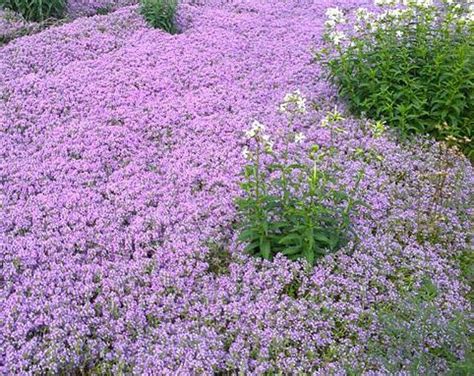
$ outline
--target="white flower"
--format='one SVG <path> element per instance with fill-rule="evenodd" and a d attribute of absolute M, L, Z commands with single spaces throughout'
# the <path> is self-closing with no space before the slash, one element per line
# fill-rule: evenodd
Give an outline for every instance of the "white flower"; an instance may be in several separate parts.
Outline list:
<path fill-rule="evenodd" d="M 250 139 L 254 137 L 255 137 L 255 131 L 252 129 L 248 129 L 250 130 L 245 131 L 245 136 Z"/>
<path fill-rule="evenodd" d="M 245 131 L 245 136 L 250 139 L 250 138 L 254 138 L 255 136 L 259 134 L 265 130 L 265 126 L 263 124 L 256 120 L 255 119 L 252 123 L 251 127 L 249 130 Z"/>
<path fill-rule="evenodd" d="M 248 147 L 246 146 L 244 146 L 242 150 L 242 154 L 245 159 L 249 159 L 250 155 L 250 151 Z"/>
<path fill-rule="evenodd" d="M 346 23 L 345 22 L 344 15 L 342 11 L 337 7 L 333 7 L 335 8 L 328 8 L 326 11 L 326 15 L 328 19 L 328 20 L 332 21 L 336 24 Z"/>
<path fill-rule="evenodd" d="M 253 129 L 257 132 L 261 132 L 265 130 L 265 125 L 256 120 L 255 119 L 252 123 L 252 129 Z"/>
<path fill-rule="evenodd" d="M 306 138 L 306 136 L 302 133 L 300 132 L 295 134 L 295 143 L 300 143 L 304 142 L 304 141 Z"/>
<path fill-rule="evenodd" d="M 420 6 L 424 7 L 428 7 L 433 5 L 433 0 L 417 0 L 417 4 Z"/>
<path fill-rule="evenodd" d="M 306 113 L 306 100 L 298 89 L 294 91 L 286 94 L 282 102 L 279 107 L 280 112 L 285 113 Z"/>
<path fill-rule="evenodd" d="M 272 141 L 268 135 L 263 135 L 262 138 L 263 145 L 266 152 L 271 152 L 273 149 L 274 142 Z"/>
<path fill-rule="evenodd" d="M 340 45 L 340 43 L 344 40 L 346 36 L 345 35 L 342 31 L 334 31 L 329 34 L 329 38 L 333 43 L 335 46 Z"/>
<path fill-rule="evenodd" d="M 462 22 L 469 23 L 474 23 L 474 13 L 468 13 L 468 14 L 459 18 L 460 24 L 464 23 Z"/>
<path fill-rule="evenodd" d="M 356 19 L 359 21 L 366 21 L 373 15 L 365 8 L 358 8 L 355 13 L 356 15 Z"/>
<path fill-rule="evenodd" d="M 403 33 L 400 31 L 396 31 L 396 36 L 399 40 L 400 39 L 403 37 Z"/>
<path fill-rule="evenodd" d="M 404 13 L 406 13 L 406 11 L 399 9 L 392 9 L 387 12 L 387 16 L 393 17 L 393 18 L 397 19 L 403 16 Z"/>
<path fill-rule="evenodd" d="M 325 22 L 324 24 L 326 28 L 331 29 L 335 27 L 336 26 L 336 22 L 333 20 L 330 19 L 326 21 Z"/>

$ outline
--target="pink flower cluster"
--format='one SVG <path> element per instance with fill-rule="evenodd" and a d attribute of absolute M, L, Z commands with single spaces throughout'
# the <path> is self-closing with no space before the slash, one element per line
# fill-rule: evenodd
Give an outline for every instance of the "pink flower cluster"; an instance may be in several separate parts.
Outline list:
<path fill-rule="evenodd" d="M 225 1 L 186 1 L 178 15 L 186 26 L 181 34 L 171 35 L 147 27 L 134 5 L 101 17 L 85 18 L 26 37 L 17 39 L 0 48 L 0 374 L 74 373 L 80 370 L 117 373 L 186 375 L 224 372 L 341 375 L 350 367 L 361 367 L 371 374 L 384 373 L 384 366 L 367 358 L 365 344 L 378 336 L 374 307 L 398 300 L 408 277 L 415 289 L 427 275 L 441 291 L 435 301 L 446 320 L 457 311 L 467 310 L 466 290 L 452 257 L 467 246 L 466 233 L 473 213 L 468 204 L 473 192 L 474 174 L 468 161 L 430 142 L 421 140 L 408 147 L 397 143 L 389 134 L 375 137 L 368 122 L 347 118 L 335 127 L 320 120 L 336 105 L 343 108 L 330 84 L 320 79 L 322 69 L 312 62 L 311 49 L 321 45 L 325 9 L 334 5 L 346 9 L 366 4 L 359 0 Z M 366 171 L 357 195 L 368 204 L 353 220 L 356 238 L 337 254 L 327 257 L 313 269 L 279 258 L 269 263 L 246 257 L 236 243 L 234 198 L 239 195 L 245 131 L 254 119 L 264 123 L 273 138 L 288 124 L 277 108 L 282 97 L 296 88 L 307 96 L 309 112 L 294 123 L 307 136 L 302 148 L 317 144 L 335 151 L 324 162 L 337 171 L 338 183 L 351 188 L 360 169 Z M 209 271 L 210 242 L 218 243 L 232 255 L 227 273 L 215 275 Z M 436 213 L 436 242 L 427 241 L 434 231 L 429 224 Z M 438 175 L 446 176 L 440 192 Z"/>
<path fill-rule="evenodd" d="M 107 13 L 115 9 L 129 5 L 137 4 L 138 0 L 68 0 L 67 4 L 68 6 L 67 12 L 70 17 L 76 18 L 82 16 L 86 16 L 93 15 L 99 13 Z"/>

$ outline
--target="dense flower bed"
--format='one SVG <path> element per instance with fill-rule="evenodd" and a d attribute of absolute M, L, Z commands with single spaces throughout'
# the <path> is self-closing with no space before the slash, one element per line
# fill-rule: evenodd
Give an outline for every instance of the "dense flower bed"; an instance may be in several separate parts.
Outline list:
<path fill-rule="evenodd" d="M 268 372 L 342 373 L 349 367 L 384 373 L 385 365 L 367 357 L 365 344 L 379 336 L 375 306 L 397 302 L 407 285 L 416 288 L 427 275 L 440 290 L 435 301 L 444 323 L 469 307 L 454 256 L 469 246 L 466 234 L 472 209 L 473 168 L 465 158 L 423 139 L 412 145 L 399 145 L 389 133 L 375 134 L 367 122 L 348 118 L 333 128 L 322 119 L 338 104 L 333 88 L 318 78 L 321 67 L 311 63 L 311 48 L 320 45 L 326 7 L 337 5 L 343 9 L 367 5 L 363 0 L 235 1 L 186 2 L 179 15 L 186 28 L 176 37 L 147 27 L 133 6 L 106 16 L 81 20 L 11 42 L 0 50 L 0 373 L 68 373 L 79 370 L 174 374 L 209 374 L 230 369 L 256 375 Z M 260 120 L 274 139 L 287 122 L 276 110 L 285 93 L 298 88 L 307 98 L 310 111 L 296 122 L 297 130 L 307 135 L 303 146 L 336 147 L 326 164 L 337 172 L 339 184 L 352 187 L 359 169 L 365 171 L 357 197 L 369 204 L 353 221 L 357 237 L 335 255 L 327 257 L 313 269 L 279 258 L 269 263 L 246 257 L 236 243 L 234 198 L 240 194 L 239 175 L 245 162 L 241 151 L 246 142 L 244 132 L 253 120 Z M 229 265 L 216 273 L 211 256 L 215 249 L 229 249 Z M 433 347 L 444 340 L 434 333 L 428 333 Z M 442 373 L 447 365 L 441 360 L 432 366 Z M 442 189 L 437 177 L 443 175 Z"/>
<path fill-rule="evenodd" d="M 68 13 L 70 16 L 75 18 L 80 16 L 97 14 L 106 13 L 124 6 L 128 5 L 132 5 L 138 2 L 137 0 L 68 0 Z"/>
<path fill-rule="evenodd" d="M 36 32 L 40 29 L 39 24 L 32 22 L 28 22 L 24 20 L 21 16 L 11 11 L 7 10 L 0 9 L 0 45 L 8 42 L 11 40 L 23 35 Z"/>

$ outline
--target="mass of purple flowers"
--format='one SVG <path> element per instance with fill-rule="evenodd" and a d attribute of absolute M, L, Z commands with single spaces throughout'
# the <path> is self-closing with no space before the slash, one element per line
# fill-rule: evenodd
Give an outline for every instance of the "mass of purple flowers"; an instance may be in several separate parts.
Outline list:
<path fill-rule="evenodd" d="M 78 372 L 180 375 L 211 374 L 345 374 L 350 369 L 363 369 L 366 375 L 387 374 L 384 363 L 368 355 L 367 344 L 380 338 L 376 308 L 398 302 L 408 289 L 416 290 L 427 277 L 439 290 L 434 301 L 441 321 L 447 323 L 458 313 L 471 309 L 466 297 L 469 287 L 462 281 L 456 255 L 470 247 L 468 233 L 472 224 L 474 171 L 469 161 L 458 152 L 427 139 L 401 142 L 389 130 L 376 133 L 370 121 L 350 117 L 310 52 L 321 45 L 326 8 L 336 6 L 345 11 L 371 5 L 365 0 L 183 0 L 178 16 L 182 33 L 173 36 L 147 26 L 135 6 L 122 7 L 113 13 L 82 18 L 0 46 L 0 374 L 71 374 Z M 240 195 L 241 171 L 246 162 L 241 150 L 248 143 L 244 133 L 255 119 L 262 123 L 278 147 L 278 133 L 289 124 L 278 108 L 286 93 L 298 89 L 305 96 L 307 111 L 295 120 L 294 127 L 306 137 L 293 154 L 315 145 L 332 150 L 323 162 L 336 173 L 339 186 L 353 188 L 359 171 L 365 171 L 356 195 L 365 204 L 352 219 L 354 236 L 341 250 L 320 260 L 315 267 L 278 257 L 270 262 L 247 256 L 237 240 L 235 198 Z M 223 272 L 214 273 L 212 253 L 216 247 L 226 251 L 229 258 Z M 444 335 L 427 332 L 422 351 L 444 345 Z M 336 106 L 345 118 L 330 125 L 324 119 Z M 71 2 L 76 14 L 84 12 L 85 1 Z M 441 374 L 448 368 L 442 359 L 432 366 Z M 451 352 L 462 359 L 465 349 L 452 345 Z"/>

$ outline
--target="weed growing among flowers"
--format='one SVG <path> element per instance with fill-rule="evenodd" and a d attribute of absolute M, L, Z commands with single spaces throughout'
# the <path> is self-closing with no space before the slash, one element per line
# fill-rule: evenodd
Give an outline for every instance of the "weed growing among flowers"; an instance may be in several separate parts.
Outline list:
<path fill-rule="evenodd" d="M 265 126 L 256 120 L 245 134 L 251 146 L 244 148 L 244 155 L 248 161 L 244 171 L 244 180 L 242 187 L 245 193 L 244 197 L 237 199 L 237 204 L 242 220 L 242 227 L 239 239 L 247 243 L 246 249 L 249 253 L 270 260 L 279 252 L 293 260 L 303 258 L 310 264 L 314 264 L 318 258 L 335 251 L 345 244 L 348 239 L 350 227 L 350 216 L 357 203 L 347 192 L 333 188 L 334 178 L 321 167 L 321 162 L 330 151 L 322 149 L 316 145 L 311 147 L 305 160 L 296 160 L 290 157 L 288 150 L 289 143 L 303 143 L 306 136 L 300 132 L 292 132 L 291 123 L 297 115 L 305 112 L 305 100 L 298 90 L 285 96 L 284 100 L 280 107 L 280 111 L 288 115 L 290 122 L 289 131 L 284 132 L 282 150 L 273 151 L 273 143 L 265 132 Z M 324 120 L 333 122 L 334 114 Z"/>
<path fill-rule="evenodd" d="M 396 0 L 378 0 L 374 3 L 380 7 L 380 12 L 371 12 L 364 8 L 357 9 L 354 20 L 348 22 L 339 8 L 330 8 L 326 13 L 327 17 L 325 39 L 326 45 L 317 56 L 327 68 L 329 75 L 336 84 L 341 95 L 347 99 L 351 110 L 358 114 L 385 121 L 390 125 L 398 128 L 403 136 L 412 133 L 431 134 L 440 140 L 448 139 L 460 146 L 470 158 L 474 158 L 473 139 L 474 118 L 474 26 L 472 9 L 447 0 L 438 5 L 428 0 L 411 0 L 400 2 Z"/>
<path fill-rule="evenodd" d="M 175 20 L 175 16 L 178 4 L 178 0 L 141 0 L 141 12 L 145 18 L 148 23 L 155 28 L 159 28 L 171 34 L 175 34 L 177 31 Z"/>

